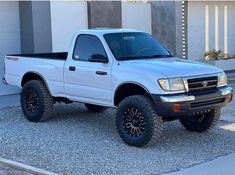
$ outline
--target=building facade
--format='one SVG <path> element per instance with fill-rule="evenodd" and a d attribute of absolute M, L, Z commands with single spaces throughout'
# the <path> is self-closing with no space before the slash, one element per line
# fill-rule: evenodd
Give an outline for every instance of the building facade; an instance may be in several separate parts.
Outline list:
<path fill-rule="evenodd" d="M 173 52 L 176 56 L 193 60 L 203 60 L 205 51 L 215 48 L 224 50 L 231 54 L 235 54 L 234 40 L 235 32 L 231 29 L 235 28 L 235 23 L 232 19 L 235 11 L 235 2 L 212 2 L 208 1 L 200 2 L 188 1 L 190 2 L 180 1 L 147 1 L 135 3 L 116 1 L 0 1 L 0 77 L 3 77 L 3 59 L 5 55 L 17 53 L 63 52 L 68 50 L 73 33 L 81 29 L 101 27 L 120 28 L 131 28 L 140 30 L 151 34 L 159 40 L 165 47 Z M 18 93 L 19 89 L 4 85 L 0 81 L 0 95 Z"/>
<path fill-rule="evenodd" d="M 187 4 L 187 33 L 188 57 L 189 59 L 200 60 L 204 57 L 204 53 L 208 51 L 213 49 L 218 50 L 223 50 L 224 53 L 230 55 L 230 57 L 234 57 L 235 55 L 235 22 L 234 18 L 235 14 L 235 2 L 233 1 L 188 1 Z M 235 70 L 235 64 L 234 67 Z"/>

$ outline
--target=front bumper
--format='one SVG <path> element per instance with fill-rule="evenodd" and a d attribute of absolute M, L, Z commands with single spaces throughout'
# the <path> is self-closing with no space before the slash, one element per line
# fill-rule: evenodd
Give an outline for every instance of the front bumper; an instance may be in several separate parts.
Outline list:
<path fill-rule="evenodd" d="M 231 102 L 233 97 L 233 91 L 231 87 L 221 87 L 223 88 L 219 88 L 215 91 L 209 93 L 197 94 L 185 94 L 175 95 L 169 94 L 171 95 L 160 95 L 152 94 L 151 96 L 153 100 L 156 107 L 157 114 L 166 117 L 172 117 L 185 116 L 198 112 L 218 107 L 222 107 Z"/>

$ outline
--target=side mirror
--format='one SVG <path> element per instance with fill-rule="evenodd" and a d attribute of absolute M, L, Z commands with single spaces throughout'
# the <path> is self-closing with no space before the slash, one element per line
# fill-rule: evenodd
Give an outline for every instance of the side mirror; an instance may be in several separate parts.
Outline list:
<path fill-rule="evenodd" d="M 108 58 L 103 55 L 99 54 L 94 54 L 90 56 L 89 61 L 92 62 L 107 63 L 108 63 Z"/>
<path fill-rule="evenodd" d="M 173 52 L 170 50 L 168 50 L 168 53 L 172 56 L 173 56 Z"/>

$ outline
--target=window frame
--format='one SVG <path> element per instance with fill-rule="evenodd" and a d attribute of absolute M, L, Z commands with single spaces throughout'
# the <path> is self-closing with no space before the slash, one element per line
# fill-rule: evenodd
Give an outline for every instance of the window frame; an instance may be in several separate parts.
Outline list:
<path fill-rule="evenodd" d="M 104 51 L 106 58 L 107 56 L 108 62 L 109 60 L 107 53 L 103 44 L 99 37 L 95 35 L 91 34 L 79 34 L 76 38 L 74 45 L 73 51 L 72 58 L 74 61 L 80 61 L 94 63 L 96 62 L 92 62 L 88 60 L 89 61 L 75 59 L 74 56 L 75 51 L 77 42 L 78 42 L 78 38 L 81 36 L 90 36 L 94 37 L 98 39 L 98 43 L 99 41 L 100 43 L 101 44 Z"/>

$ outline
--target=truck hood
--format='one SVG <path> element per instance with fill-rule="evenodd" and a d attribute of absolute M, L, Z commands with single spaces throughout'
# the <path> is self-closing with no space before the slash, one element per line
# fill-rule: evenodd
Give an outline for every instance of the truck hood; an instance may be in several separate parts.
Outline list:
<path fill-rule="evenodd" d="M 124 65 L 125 64 L 127 64 L 129 69 L 138 69 L 134 71 L 136 71 L 144 73 L 158 74 L 162 74 L 166 77 L 178 77 L 195 76 L 209 74 L 218 73 L 223 71 L 223 70 L 214 66 L 207 64 L 199 62 L 192 61 L 181 59 L 174 57 L 171 58 L 161 58 L 153 59 L 135 60 L 125 61 Z"/>

